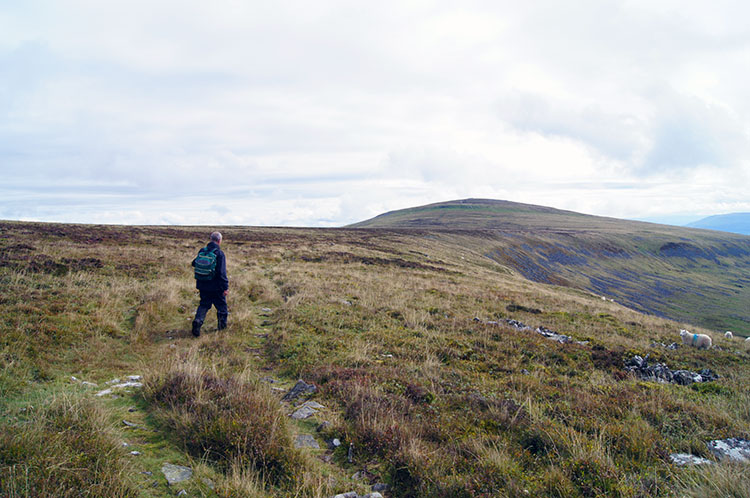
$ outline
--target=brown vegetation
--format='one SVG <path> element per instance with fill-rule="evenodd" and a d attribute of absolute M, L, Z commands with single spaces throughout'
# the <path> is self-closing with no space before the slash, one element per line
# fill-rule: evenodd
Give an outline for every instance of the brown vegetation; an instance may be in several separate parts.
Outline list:
<path fill-rule="evenodd" d="M 464 236 L 401 231 L 269 229 L 224 228 L 230 279 L 230 328 L 218 334 L 207 322 L 206 333 L 196 340 L 187 332 L 197 301 L 188 264 L 207 235 L 195 228 L 101 227 L 4 223 L 0 235 L 0 310 L 5 318 L 0 338 L 0 418 L 3 448 L 24 448 L 26 454 L 1 449 L 0 472 L 16 487 L 19 468 L 36 479 L 59 479 L 64 473 L 45 474 L 35 462 L 63 462 L 70 457 L 37 443 L 52 435 L 50 424 L 22 409 L 31 404 L 46 414 L 59 413 L 46 398 L 75 393 L 86 413 L 101 409 L 95 431 L 79 425 L 64 437 L 92 441 L 93 460 L 106 453 L 102 433 L 126 437 L 106 421 L 135 404 L 147 429 L 137 437 L 150 456 L 137 461 L 138 469 L 156 473 L 167 457 L 194 465 L 213 478 L 219 496 L 328 496 L 353 489 L 365 491 L 372 480 L 391 483 L 390 496 L 668 496 L 677 486 L 696 495 L 720 474 L 723 491 L 741 493 L 743 484 L 718 470 L 700 473 L 674 468 L 668 461 L 669 452 L 684 451 L 707 457 L 706 439 L 750 435 L 750 396 L 747 346 L 740 341 L 707 351 L 685 348 L 673 351 L 651 343 L 674 343 L 684 325 L 641 314 L 587 293 L 529 282 L 493 262 Z M 722 376 L 713 386 L 695 388 L 643 382 L 623 373 L 622 362 L 634 354 L 647 354 L 676 368 L 711 368 Z M 327 407 L 316 422 L 292 423 L 263 378 L 272 376 L 287 388 L 300 377 L 320 387 L 313 398 Z M 98 383 L 133 371 L 146 374 L 146 388 L 119 399 L 94 399 L 69 381 L 71 375 Z M 128 474 L 121 458 L 111 458 L 111 465 L 98 467 L 97 482 L 112 483 L 112 497 L 143 485 L 141 473 Z M 322 445 L 334 436 L 344 443 L 337 451 L 292 449 L 294 433 L 312 433 Z M 590 344 L 559 344 L 533 332 L 540 325 Z M 83 493 L 98 491 L 93 479 L 73 480 Z M 503 321 L 506 317 L 526 322 L 533 330 L 518 330 Z M 164 483 L 147 496 L 170 494 Z M 314 428 L 323 417 L 331 423 L 319 433 Z M 350 480 L 355 471 L 363 471 L 364 482 Z M 350 442 L 353 446 L 354 464 L 347 462 Z"/>

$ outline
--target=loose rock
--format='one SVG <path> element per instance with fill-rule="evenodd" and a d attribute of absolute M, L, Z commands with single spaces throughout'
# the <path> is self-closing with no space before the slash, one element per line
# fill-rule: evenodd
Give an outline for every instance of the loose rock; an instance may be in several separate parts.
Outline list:
<path fill-rule="evenodd" d="M 524 331 L 531 330 L 531 327 L 530 327 L 523 323 L 519 321 L 512 319 L 506 319 L 505 322 L 512 327 L 518 330 Z"/>
<path fill-rule="evenodd" d="M 318 443 L 312 435 L 302 434 L 304 435 L 298 435 L 295 437 L 294 446 L 296 448 L 308 448 L 321 449 Z"/>
<path fill-rule="evenodd" d="M 713 464 L 713 462 L 707 459 L 690 454 L 682 453 L 675 453 L 670 455 L 671 462 L 678 466 L 697 465 L 709 464 Z"/>
<path fill-rule="evenodd" d="M 720 377 L 709 369 L 702 369 L 700 373 L 684 370 L 680 370 L 672 371 L 665 363 L 657 363 L 653 365 L 648 364 L 649 355 L 643 357 L 636 355 L 625 361 L 625 368 L 628 372 L 632 372 L 638 377 L 644 380 L 653 381 L 663 383 L 673 383 L 683 385 L 687 385 L 698 382 L 707 382 L 716 380 Z"/>
<path fill-rule="evenodd" d="M 309 407 L 313 409 L 319 410 L 320 409 L 325 409 L 325 406 L 315 401 L 308 401 L 299 406 L 304 407 Z"/>
<path fill-rule="evenodd" d="M 97 397 L 106 396 L 104 395 L 112 394 L 114 389 L 121 389 L 129 387 L 141 387 L 144 385 L 140 382 L 134 381 L 128 381 L 128 382 L 116 384 L 107 389 L 101 391 L 95 394 Z"/>
<path fill-rule="evenodd" d="M 71 376 L 71 381 L 76 382 L 74 383 L 79 383 L 84 386 L 91 387 L 99 387 L 95 383 L 87 381 L 82 381 L 74 376 Z"/>
<path fill-rule="evenodd" d="M 309 394 L 313 393 L 317 391 L 317 387 L 315 385 L 309 384 L 300 379 L 282 398 L 282 401 L 292 401 L 300 396 L 305 394 Z"/>
<path fill-rule="evenodd" d="M 303 420 L 309 418 L 319 411 L 309 406 L 302 406 L 289 416 L 296 420 Z"/>
<path fill-rule="evenodd" d="M 569 336 L 563 334 L 559 334 L 543 326 L 541 326 L 536 329 L 537 333 L 549 339 L 554 340 L 562 344 L 573 343 L 580 345 L 584 345 L 588 344 L 588 341 L 579 341 L 575 340 Z"/>
<path fill-rule="evenodd" d="M 709 449 L 718 459 L 728 459 L 736 461 L 745 462 L 750 461 L 750 441 L 739 438 L 727 438 L 729 439 L 718 440 L 714 440 L 707 443 Z"/>
<path fill-rule="evenodd" d="M 187 480 L 191 478 L 193 472 L 191 468 L 183 466 L 171 464 L 172 463 L 164 463 L 161 469 L 170 486 Z"/>
<path fill-rule="evenodd" d="M 659 346 L 669 350 L 677 350 L 680 346 L 679 344 L 674 342 L 668 345 L 667 345 L 663 343 L 655 342 L 650 344 L 650 347 L 655 347 Z"/>

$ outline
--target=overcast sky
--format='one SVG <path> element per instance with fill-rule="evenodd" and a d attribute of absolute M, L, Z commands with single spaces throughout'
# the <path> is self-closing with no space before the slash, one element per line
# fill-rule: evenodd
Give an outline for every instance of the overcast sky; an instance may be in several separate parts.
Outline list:
<path fill-rule="evenodd" d="M 750 52 L 749 3 L 737 1 L 498 1 L 257 1 L 247 0 L 181 1 L 0 0 L 0 218 L 90 223 L 339 226 L 395 209 L 468 197 L 504 199 L 614 217 L 679 222 L 727 212 L 750 211 Z"/>

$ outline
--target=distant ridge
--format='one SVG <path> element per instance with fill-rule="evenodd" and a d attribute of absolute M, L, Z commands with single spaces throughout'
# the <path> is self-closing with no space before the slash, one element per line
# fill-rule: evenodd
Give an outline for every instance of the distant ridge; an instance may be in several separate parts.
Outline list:
<path fill-rule="evenodd" d="M 708 229 L 748 235 L 750 235 L 750 213 L 732 213 L 728 214 L 710 216 L 688 224 L 688 227 Z"/>
<path fill-rule="evenodd" d="M 550 221 L 554 220 L 553 226 L 560 228 L 565 226 L 578 227 L 587 219 L 612 220 L 607 218 L 593 216 L 547 207 L 501 200 L 477 199 L 468 199 L 448 201 L 387 212 L 365 221 L 349 225 L 349 228 L 414 228 L 464 230 L 491 229 L 509 229 L 533 226 L 541 227 L 543 221 L 544 226 L 551 226 Z"/>
<path fill-rule="evenodd" d="M 610 299 L 642 312 L 692 323 L 717 330 L 730 330 L 750 334 L 750 312 L 747 305 L 750 299 L 750 237 L 740 234 L 595 216 L 540 206 L 490 199 L 467 199 L 439 203 L 389 212 L 350 226 L 349 228 L 400 232 L 396 236 L 410 233 L 431 240 L 448 242 L 511 270 L 532 281 L 576 288 Z"/>
<path fill-rule="evenodd" d="M 622 220 L 614 218 L 590 215 L 548 207 L 502 200 L 482 199 L 472 199 L 454 200 L 387 212 L 370 219 L 350 225 L 346 228 L 372 228 L 450 230 L 494 230 L 515 231 L 519 230 L 550 231 L 568 230 L 579 231 L 603 230 L 619 232 L 661 226 L 652 223 Z"/>

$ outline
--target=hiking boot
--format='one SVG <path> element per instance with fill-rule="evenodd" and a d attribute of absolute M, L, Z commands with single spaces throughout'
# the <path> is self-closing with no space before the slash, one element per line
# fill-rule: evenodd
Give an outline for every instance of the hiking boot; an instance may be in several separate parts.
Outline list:
<path fill-rule="evenodd" d="M 192 321 L 192 335 L 196 337 L 200 337 L 200 331 L 202 324 L 202 323 L 196 321 Z"/>
<path fill-rule="evenodd" d="M 218 321 L 218 325 L 217 330 L 222 330 L 226 328 L 227 326 L 227 315 L 218 315 L 217 317 Z"/>

